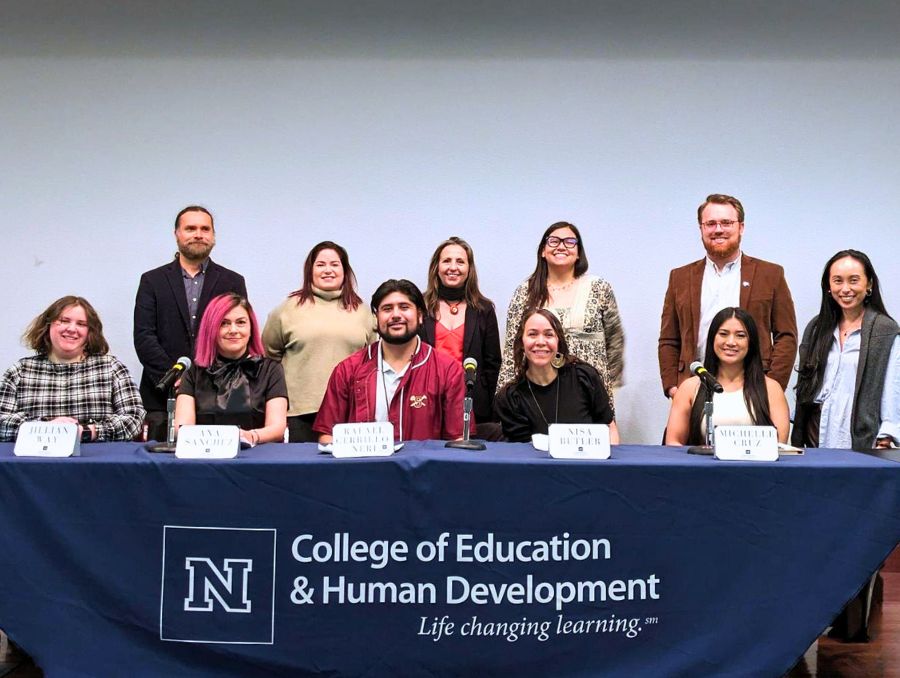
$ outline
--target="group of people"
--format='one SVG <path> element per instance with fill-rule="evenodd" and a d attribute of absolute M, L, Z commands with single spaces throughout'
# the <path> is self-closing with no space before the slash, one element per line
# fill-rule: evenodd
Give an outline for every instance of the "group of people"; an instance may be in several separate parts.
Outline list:
<path fill-rule="evenodd" d="M 516 290 L 509 305 L 503 351 L 494 304 L 480 292 L 473 248 L 456 236 L 439 243 L 431 259 L 424 293 L 409 280 L 388 279 L 377 288 L 366 308 L 345 248 L 328 240 L 315 245 L 305 259 L 302 283 L 260 325 L 247 297 L 244 277 L 211 261 L 216 234 L 211 212 L 191 205 L 177 214 L 174 231 L 178 252 L 174 260 L 141 276 L 134 311 L 134 344 L 143 372 L 138 390 L 123 364 L 109 354 L 99 317 L 85 298 L 61 297 L 33 321 L 24 338 L 35 355 L 17 361 L 0 379 L 0 440 L 14 440 L 20 423 L 36 419 L 77 422 L 84 441 L 130 440 L 142 433 L 158 441 L 166 437 L 166 393 L 157 383 L 181 355 L 194 360 L 177 385 L 175 426 L 198 423 L 238 425 L 246 445 L 284 440 L 285 429 L 291 442 L 329 442 L 335 423 L 390 420 L 398 440 L 459 438 L 463 433 L 463 401 L 469 388 L 479 438 L 525 442 L 554 423 L 608 423 L 611 443 L 619 443 L 614 398 L 623 376 L 624 332 L 611 285 L 588 272 L 586 248 L 578 228 L 564 221 L 549 226 L 538 243 L 534 271 Z M 713 402 L 713 424 L 774 425 L 781 441 L 789 439 L 790 417 L 785 393 L 797 353 L 797 328 L 792 299 L 781 267 L 741 253 L 745 211 L 736 197 L 714 194 L 697 209 L 705 258 L 671 272 L 663 308 L 659 342 L 659 365 L 663 391 L 672 401 L 664 442 L 674 445 L 701 443 L 705 437 L 704 402 Z M 805 329 L 800 349 L 793 442 L 798 445 L 864 449 L 900 444 L 900 342 L 897 325 L 886 312 L 873 265 L 864 253 L 849 249 L 833 255 L 823 270 L 821 310 Z M 714 393 L 688 366 L 701 362 L 723 389 Z M 468 357 L 478 361 L 476 379 L 467 379 L 462 365 Z"/>

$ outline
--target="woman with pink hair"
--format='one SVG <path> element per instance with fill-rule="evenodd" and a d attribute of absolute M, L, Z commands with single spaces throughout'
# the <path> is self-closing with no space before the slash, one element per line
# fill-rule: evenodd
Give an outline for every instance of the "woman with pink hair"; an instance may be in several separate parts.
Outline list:
<path fill-rule="evenodd" d="M 261 442 L 283 442 L 288 401 L 283 369 L 279 363 L 265 357 L 257 319 L 249 302 L 238 294 L 230 293 L 215 297 L 206 308 L 198 330 L 194 363 L 181 380 L 176 403 L 175 426 L 195 424 L 239 425 L 241 440 L 252 447 Z"/>

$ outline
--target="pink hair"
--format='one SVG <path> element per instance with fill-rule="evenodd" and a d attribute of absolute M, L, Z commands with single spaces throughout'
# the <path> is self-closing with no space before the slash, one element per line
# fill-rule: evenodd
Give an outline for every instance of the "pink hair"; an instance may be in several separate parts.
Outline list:
<path fill-rule="evenodd" d="M 209 367 L 215 360 L 218 354 L 217 342 L 219 330 L 225 316 L 239 305 L 246 310 L 250 320 L 251 331 L 248 346 L 248 354 L 255 357 L 264 355 L 258 322 L 252 307 L 247 299 L 235 293 L 227 293 L 215 297 L 208 305 L 202 317 L 198 331 L 195 350 L 195 363 L 201 367 Z"/>

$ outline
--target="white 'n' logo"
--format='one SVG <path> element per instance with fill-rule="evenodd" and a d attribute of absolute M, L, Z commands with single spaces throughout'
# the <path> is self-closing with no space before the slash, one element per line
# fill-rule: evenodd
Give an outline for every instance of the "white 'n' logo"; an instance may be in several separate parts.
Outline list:
<path fill-rule="evenodd" d="M 224 559 L 221 571 L 209 558 L 189 557 L 185 559 L 185 567 L 189 573 L 189 595 L 184 601 L 184 611 L 213 611 L 215 598 L 226 612 L 251 613 L 251 602 L 248 598 L 248 576 L 252 569 L 252 559 Z M 199 597 L 197 587 L 202 580 L 202 585 Z M 236 578 L 240 583 L 236 587 Z"/>

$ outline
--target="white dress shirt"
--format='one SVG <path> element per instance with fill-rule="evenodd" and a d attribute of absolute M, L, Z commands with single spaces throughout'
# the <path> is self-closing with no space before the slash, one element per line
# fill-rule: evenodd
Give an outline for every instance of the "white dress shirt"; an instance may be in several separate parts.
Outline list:
<path fill-rule="evenodd" d="M 741 285 L 741 252 L 737 252 L 737 259 L 724 265 L 721 270 L 707 256 L 702 283 L 700 303 L 701 309 L 697 340 L 697 360 L 704 361 L 707 336 L 712 319 L 722 308 L 739 306 Z"/>

